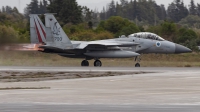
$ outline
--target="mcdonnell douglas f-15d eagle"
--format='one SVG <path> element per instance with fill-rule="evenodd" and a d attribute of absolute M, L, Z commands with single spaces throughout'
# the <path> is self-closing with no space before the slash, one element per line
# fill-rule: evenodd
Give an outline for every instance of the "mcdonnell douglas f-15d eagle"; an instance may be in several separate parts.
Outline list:
<path fill-rule="evenodd" d="M 91 41 L 71 41 L 65 33 L 53 14 L 45 14 L 45 26 L 44 26 L 37 14 L 31 14 L 30 17 L 31 42 L 35 44 L 42 43 L 44 44 L 39 46 L 39 48 L 43 50 L 40 50 L 45 53 L 53 53 L 57 54 L 61 56 L 72 58 L 81 58 L 86 59 L 82 61 L 81 66 L 89 66 L 89 64 L 88 60 L 94 59 L 95 60 L 94 65 L 96 67 L 101 67 L 103 63 L 99 60 L 102 58 L 126 58 L 135 57 L 135 61 L 138 61 L 135 65 L 136 67 L 140 67 L 139 60 L 140 53 L 159 53 L 164 54 L 183 53 L 187 53 L 192 51 L 188 48 L 183 46 L 166 40 L 155 34 L 147 32 L 142 32 L 129 35 L 128 37 L 122 36 L 119 38 L 103 40 Z"/>

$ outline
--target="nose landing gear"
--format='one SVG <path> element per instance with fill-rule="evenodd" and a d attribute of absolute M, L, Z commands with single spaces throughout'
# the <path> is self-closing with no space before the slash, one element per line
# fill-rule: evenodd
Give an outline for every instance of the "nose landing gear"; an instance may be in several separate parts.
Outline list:
<path fill-rule="evenodd" d="M 140 67 L 140 63 L 139 62 L 141 61 L 141 57 L 137 56 L 136 58 L 135 56 L 135 60 L 137 63 L 136 62 L 135 67 Z"/>
<path fill-rule="evenodd" d="M 140 67 L 140 65 L 141 64 L 137 63 L 136 62 L 135 67 Z"/>

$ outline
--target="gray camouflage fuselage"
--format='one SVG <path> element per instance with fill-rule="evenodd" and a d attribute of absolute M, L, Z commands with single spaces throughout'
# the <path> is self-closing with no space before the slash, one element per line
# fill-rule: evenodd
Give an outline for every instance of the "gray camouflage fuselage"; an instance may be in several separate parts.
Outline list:
<path fill-rule="evenodd" d="M 58 53 L 59 55 L 72 58 L 87 58 L 91 57 L 100 58 L 123 58 L 134 57 L 129 53 L 134 52 L 142 54 L 154 53 L 159 54 L 165 54 L 184 53 L 191 52 L 191 50 L 181 45 L 168 41 L 164 40 L 162 41 L 146 39 L 134 37 L 131 36 L 127 38 L 121 38 L 102 40 L 97 41 L 104 43 L 102 42 L 119 43 L 125 43 L 120 47 L 107 47 L 101 46 L 93 48 L 92 47 L 81 50 L 82 49 L 76 49 L 76 47 L 82 43 L 87 43 L 87 41 L 71 41 L 74 46 L 75 49 L 60 51 L 62 52 Z M 129 48 L 130 44 L 132 44 L 135 46 L 130 47 Z M 157 44 L 159 43 L 160 45 L 158 46 Z M 128 44 L 128 47 L 125 45 Z M 137 45 L 134 44 L 138 43 L 137 44 Z M 121 49 L 123 50 L 118 50 Z"/>

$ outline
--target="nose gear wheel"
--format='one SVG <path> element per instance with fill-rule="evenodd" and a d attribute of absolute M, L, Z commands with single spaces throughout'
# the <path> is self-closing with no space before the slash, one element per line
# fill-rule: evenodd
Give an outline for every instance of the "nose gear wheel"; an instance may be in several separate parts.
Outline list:
<path fill-rule="evenodd" d="M 141 61 L 141 57 L 140 56 L 136 56 L 138 57 L 135 57 L 135 61 L 137 62 L 135 65 L 135 67 L 140 67 L 140 63 L 139 62 Z"/>

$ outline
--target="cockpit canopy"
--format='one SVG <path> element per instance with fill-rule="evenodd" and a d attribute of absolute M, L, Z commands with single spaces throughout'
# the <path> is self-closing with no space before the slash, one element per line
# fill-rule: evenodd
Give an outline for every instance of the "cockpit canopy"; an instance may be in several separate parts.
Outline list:
<path fill-rule="evenodd" d="M 166 40 L 161 37 L 153 33 L 147 32 L 143 32 L 141 33 L 135 33 L 128 36 L 130 36 L 140 38 L 149 39 L 154 40 L 162 41 Z"/>

